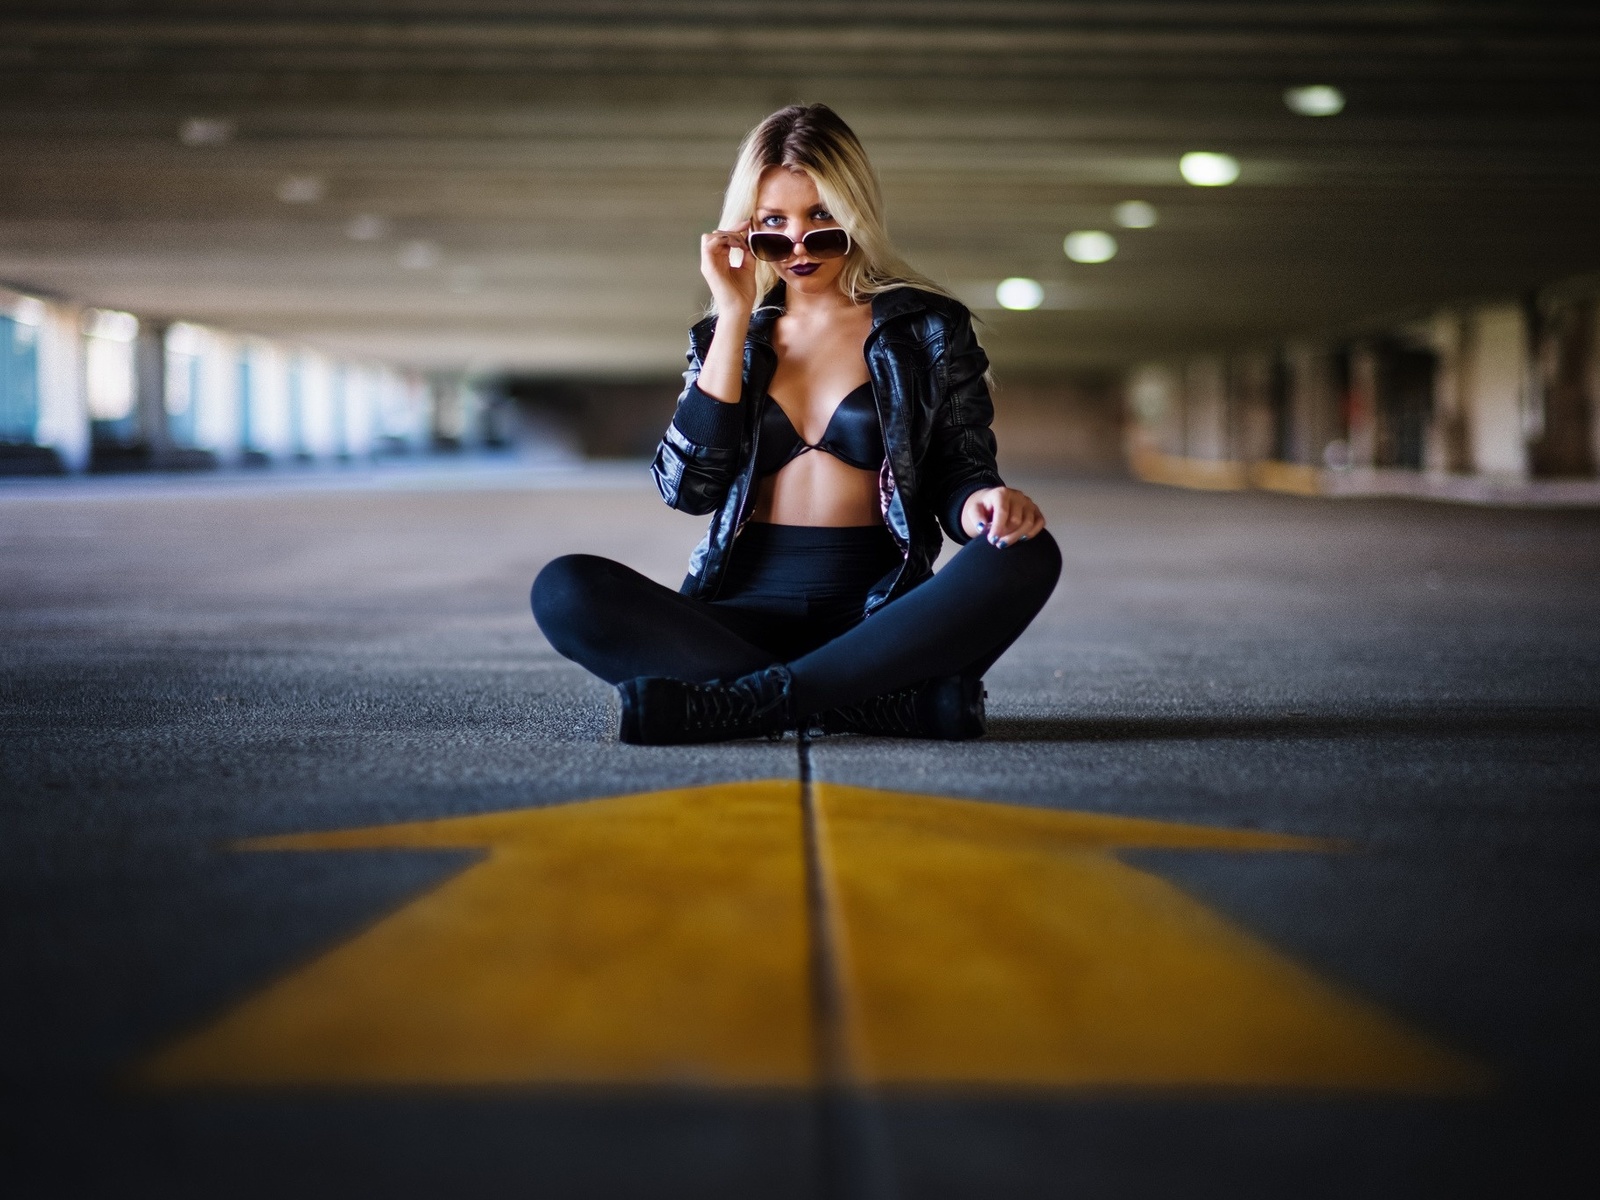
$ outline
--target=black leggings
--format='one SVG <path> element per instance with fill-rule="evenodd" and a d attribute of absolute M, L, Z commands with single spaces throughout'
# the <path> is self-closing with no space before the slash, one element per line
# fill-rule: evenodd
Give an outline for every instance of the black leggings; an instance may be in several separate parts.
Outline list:
<path fill-rule="evenodd" d="M 699 682 L 730 679 L 782 662 L 792 671 L 795 711 L 817 714 L 930 678 L 960 674 L 977 679 L 1013 643 L 1047 601 L 1060 573 L 1060 551 L 1047 531 L 1001 550 L 974 538 L 932 578 L 863 619 L 860 612 L 868 587 L 900 560 L 885 530 L 749 525 L 739 534 L 721 599 L 709 602 L 683 596 L 614 561 L 590 555 L 568 555 L 548 563 L 532 586 L 532 608 L 539 626 L 555 649 L 612 684 L 640 676 L 661 676 Z"/>

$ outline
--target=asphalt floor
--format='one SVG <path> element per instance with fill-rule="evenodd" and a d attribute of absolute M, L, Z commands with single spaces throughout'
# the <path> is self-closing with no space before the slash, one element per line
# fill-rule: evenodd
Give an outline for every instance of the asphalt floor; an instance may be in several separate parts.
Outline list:
<path fill-rule="evenodd" d="M 1027 479 L 1064 550 L 1065 574 L 1046 611 L 989 675 L 991 734 L 961 745 L 840 737 L 678 748 L 620 746 L 607 688 L 552 652 L 527 614 L 527 587 L 542 563 L 566 551 L 602 552 L 674 584 L 703 522 L 667 511 L 633 463 L 566 472 L 500 469 L 31 483 L 0 486 L 0 860 L 5 1174 L 21 1195 L 427 1195 L 873 1197 L 1587 1195 L 1600 1097 L 1600 512 L 1187 492 L 1106 480 Z M 671 830 L 736 811 L 733 796 L 794 811 L 805 995 L 763 999 L 740 1043 L 723 1017 L 668 1070 L 645 1051 L 695 1020 L 662 1014 L 771 951 L 761 933 L 723 932 L 704 979 L 663 959 L 624 996 L 586 990 L 574 1023 L 600 1058 L 540 1042 L 511 1070 L 488 1023 L 432 1058 L 405 1059 L 402 1035 L 373 1036 L 361 1059 L 297 1042 L 308 1007 L 380 1030 L 419 995 L 461 992 L 513 900 L 440 916 L 483 855 L 433 823 L 481 814 L 574 857 L 531 903 L 572 901 L 576 928 L 632 902 L 667 910 L 722 860 L 667 837 L 658 855 L 626 819 L 595 836 L 584 802 L 674 789 Z M 414 840 L 338 851 L 244 852 L 240 839 L 413 824 Z M 792 1019 L 815 1062 L 786 1077 L 762 1037 Z M 439 966 L 402 971 L 405 921 L 430 927 Z M 1062 933 L 1082 894 L 1138 919 Z M 1214 830 L 1318 839 L 1291 853 L 1249 853 Z M 1079 971 L 1131 1000 L 1094 1015 L 1071 985 Z M 630 970 L 658 950 L 623 940 L 603 969 Z M 198 1069 L 153 1070 L 186 1045 Z"/>

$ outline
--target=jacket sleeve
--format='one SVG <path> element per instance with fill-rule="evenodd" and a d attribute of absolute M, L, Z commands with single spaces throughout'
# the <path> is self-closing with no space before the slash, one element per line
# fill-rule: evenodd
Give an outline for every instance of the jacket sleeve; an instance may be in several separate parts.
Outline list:
<path fill-rule="evenodd" d="M 676 412 L 656 452 L 651 470 L 663 499 L 671 507 L 694 515 L 713 512 L 722 502 L 738 473 L 743 429 L 744 403 L 723 403 L 701 391 L 696 383 L 702 365 L 691 335 L 684 389 L 678 398 Z"/>
<path fill-rule="evenodd" d="M 995 462 L 996 442 L 991 429 L 993 408 L 986 377 L 989 362 L 973 331 L 970 315 L 964 311 L 951 319 L 940 367 L 944 386 L 926 462 L 927 495 L 946 532 L 959 545 L 971 540 L 961 526 L 961 514 L 967 498 L 975 491 L 1003 485 Z"/>

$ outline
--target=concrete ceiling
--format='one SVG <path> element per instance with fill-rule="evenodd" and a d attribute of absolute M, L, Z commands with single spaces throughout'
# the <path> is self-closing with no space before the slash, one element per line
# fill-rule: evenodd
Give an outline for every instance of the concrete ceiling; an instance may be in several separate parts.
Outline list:
<path fill-rule="evenodd" d="M 1044 310 L 982 313 L 997 366 L 1022 373 L 1108 366 L 1196 347 L 1245 343 L 1440 303 L 1497 295 L 1600 267 L 1600 6 L 1487 3 L 1085 3 L 820 0 L 798 7 L 738 3 L 301 0 L 11 3 L 0 12 L 0 280 L 148 315 L 189 318 L 422 365 L 629 374 L 674 370 L 701 292 L 695 235 L 712 224 L 737 139 L 768 110 L 795 100 L 830 102 L 856 127 L 881 169 L 895 235 L 914 263 L 977 301 L 1006 275 L 1033 275 L 1048 285 Z M 1192 149 L 1227 151 L 1243 164 L 1236 186 L 1202 190 L 1181 182 L 1178 156 Z M 1105 265 L 1073 265 L 1060 251 L 1064 232 L 1087 228 L 1116 230 L 1122 250 Z M 1285 87 L 1332 82 L 1349 97 L 1341 116 L 1306 119 L 1284 107 Z M 1117 231 L 1110 209 L 1135 197 L 1158 207 L 1155 229 Z M 351 221 L 377 216 L 370 240 L 351 237 Z"/>

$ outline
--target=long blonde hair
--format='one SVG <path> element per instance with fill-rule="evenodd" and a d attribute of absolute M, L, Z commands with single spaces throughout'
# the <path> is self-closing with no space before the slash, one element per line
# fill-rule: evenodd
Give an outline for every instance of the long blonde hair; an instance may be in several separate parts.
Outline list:
<path fill-rule="evenodd" d="M 748 228 L 755 212 L 762 174 L 772 166 L 803 171 L 814 182 L 824 205 L 851 237 L 852 245 L 839 279 L 840 288 L 857 304 L 876 294 L 907 285 L 949 296 L 950 292 L 915 270 L 895 251 L 884 224 L 882 197 L 878 179 L 860 142 L 848 125 L 827 105 L 787 106 L 764 119 L 743 140 L 728 184 L 718 229 Z M 764 298 L 780 279 L 774 266 L 754 259 L 758 298 Z"/>

